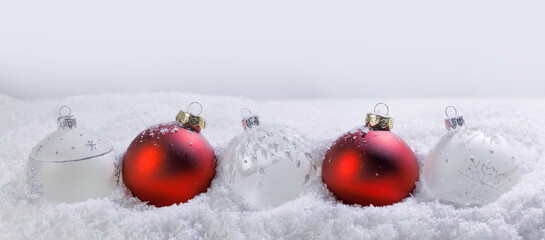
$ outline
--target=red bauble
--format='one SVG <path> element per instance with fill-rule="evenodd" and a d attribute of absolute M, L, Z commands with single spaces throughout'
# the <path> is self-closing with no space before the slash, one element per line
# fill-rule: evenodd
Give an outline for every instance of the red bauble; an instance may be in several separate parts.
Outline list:
<path fill-rule="evenodd" d="M 157 125 L 144 131 L 134 139 L 126 151 L 123 161 L 123 181 L 133 195 L 158 207 L 186 202 L 198 194 L 206 191 L 215 175 L 216 159 L 212 146 L 208 142 L 199 132 L 201 128 L 190 128 L 173 121 L 173 123 Z"/>
<path fill-rule="evenodd" d="M 389 205 L 400 201 L 411 193 L 419 176 L 419 172 L 416 158 L 410 148 L 400 137 L 389 131 L 374 131 L 366 129 L 362 129 L 354 132 L 347 133 L 338 139 L 326 153 L 322 169 L 322 178 L 331 192 L 344 202 L 348 204 L 359 204 L 365 206 L 371 205 L 378 206 Z"/>

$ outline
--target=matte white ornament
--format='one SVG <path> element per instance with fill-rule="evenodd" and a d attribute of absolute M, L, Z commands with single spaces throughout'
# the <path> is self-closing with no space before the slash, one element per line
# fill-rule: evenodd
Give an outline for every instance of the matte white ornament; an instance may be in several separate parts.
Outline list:
<path fill-rule="evenodd" d="M 51 133 L 34 147 L 30 154 L 27 167 L 28 183 L 31 192 L 39 195 L 52 202 L 75 202 L 107 196 L 118 182 L 120 171 L 112 145 L 92 131 L 78 128 L 76 120 L 70 113 L 64 117 L 61 113 L 62 109 L 69 107 L 64 106 L 58 111 L 61 116 L 57 119 L 58 125 L 58 130 Z"/>
<path fill-rule="evenodd" d="M 236 194 L 243 198 L 250 207 L 257 209 L 278 206 L 296 198 L 309 184 L 316 175 L 316 167 L 314 159 L 310 152 L 309 147 L 297 133 L 285 126 L 277 125 L 260 126 L 259 117 L 255 115 L 242 120 L 245 132 L 231 141 L 221 154 L 220 168 L 222 178 Z"/>
<path fill-rule="evenodd" d="M 444 135 L 426 159 L 423 171 L 423 182 L 424 188 L 428 195 L 440 199 L 465 205 L 479 205 L 494 201 L 502 194 L 510 190 L 519 180 L 521 173 L 518 160 L 514 156 L 509 146 L 501 137 L 475 129 L 468 129 L 464 127 L 464 121 L 462 116 L 445 119 L 448 132 Z"/>

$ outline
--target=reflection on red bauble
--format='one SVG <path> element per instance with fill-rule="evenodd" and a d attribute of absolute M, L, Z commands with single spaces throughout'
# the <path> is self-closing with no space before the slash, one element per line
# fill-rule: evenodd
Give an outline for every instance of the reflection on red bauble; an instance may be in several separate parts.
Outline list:
<path fill-rule="evenodd" d="M 381 206 L 388 205 L 401 201 L 404 197 L 408 197 L 414 188 L 419 175 L 418 165 L 414 154 L 410 148 L 400 137 L 389 131 L 370 131 L 360 130 L 353 133 L 347 133 L 337 140 L 326 153 L 322 171 L 322 177 L 327 186 L 339 199 L 348 204 L 353 204 Z"/>
<path fill-rule="evenodd" d="M 193 128 L 182 125 L 176 121 L 172 123 L 157 125 L 144 131 L 134 139 L 126 151 L 123 161 L 123 181 L 133 195 L 158 207 L 186 202 L 198 194 L 206 191 L 215 175 L 216 159 L 212 146 L 208 142 L 199 132 L 201 128 Z"/>

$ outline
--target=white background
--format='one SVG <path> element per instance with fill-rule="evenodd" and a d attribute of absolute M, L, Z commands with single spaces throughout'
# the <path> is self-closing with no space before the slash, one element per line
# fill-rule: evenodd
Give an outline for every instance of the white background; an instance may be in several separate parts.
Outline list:
<path fill-rule="evenodd" d="M 50 1 L 1 1 L 0 6 L 0 94 L 29 99 L 109 92 L 140 92 L 175 91 L 248 97 L 260 99 L 348 97 L 542 97 L 545 77 L 545 3 L 541 1 L 292 1 L 284 0 L 266 1 Z"/>

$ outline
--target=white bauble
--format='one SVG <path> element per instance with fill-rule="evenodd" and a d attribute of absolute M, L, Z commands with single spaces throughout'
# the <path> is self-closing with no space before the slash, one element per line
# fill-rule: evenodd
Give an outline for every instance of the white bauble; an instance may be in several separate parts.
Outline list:
<path fill-rule="evenodd" d="M 520 163 L 514 156 L 510 147 L 501 137 L 474 129 L 467 129 L 462 126 L 445 134 L 428 156 L 424 165 L 423 178 L 424 189 L 430 196 L 451 202 L 467 205 L 475 205 L 488 203 L 494 201 L 502 194 L 510 190 L 519 180 L 521 174 Z"/>
<path fill-rule="evenodd" d="M 308 146 L 299 135 L 287 127 L 278 125 L 256 126 L 246 128 L 245 132 L 232 140 L 224 150 L 221 156 L 220 167 L 223 179 L 235 193 L 244 199 L 249 206 L 258 209 L 278 206 L 297 197 L 309 184 L 316 175 L 316 166 Z"/>
<path fill-rule="evenodd" d="M 61 116 L 58 120 L 58 130 L 51 133 L 34 147 L 30 154 L 27 167 L 28 183 L 30 191 L 52 202 L 75 202 L 107 196 L 113 189 L 118 182 L 120 171 L 112 145 L 92 131 L 78 128 L 74 116 Z"/>

